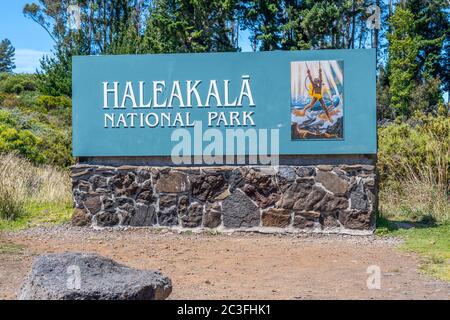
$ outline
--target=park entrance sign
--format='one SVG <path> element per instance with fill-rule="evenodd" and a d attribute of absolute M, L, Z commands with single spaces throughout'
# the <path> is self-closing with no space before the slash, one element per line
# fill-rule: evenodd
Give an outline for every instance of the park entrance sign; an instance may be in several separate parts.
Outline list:
<path fill-rule="evenodd" d="M 284 51 L 249 53 L 170 54 L 152 55 L 90 56 L 73 57 L 73 153 L 79 161 L 73 168 L 75 210 L 73 223 L 99 226 L 161 226 L 186 228 L 271 229 L 290 231 L 317 230 L 341 231 L 373 229 L 376 194 L 374 166 L 376 153 L 375 50 L 324 50 L 320 51 Z"/>
<path fill-rule="evenodd" d="M 375 50 L 327 50 L 323 51 L 293 51 L 281 52 L 141 55 L 73 57 L 73 151 L 75 156 L 170 156 L 174 145 L 172 136 L 174 128 L 184 128 L 194 133 L 194 123 L 199 121 L 204 130 L 214 128 L 224 132 L 228 129 L 279 129 L 279 154 L 376 154 L 375 60 Z"/>

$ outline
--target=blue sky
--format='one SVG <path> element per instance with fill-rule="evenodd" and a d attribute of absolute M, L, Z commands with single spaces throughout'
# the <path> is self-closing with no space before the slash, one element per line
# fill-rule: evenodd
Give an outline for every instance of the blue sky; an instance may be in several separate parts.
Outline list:
<path fill-rule="evenodd" d="M 0 10 L 0 39 L 9 38 L 16 50 L 16 68 L 14 71 L 18 73 L 27 72 L 29 73 L 34 72 L 39 65 L 39 60 L 44 54 L 49 54 L 53 47 L 53 43 L 49 35 L 43 29 L 30 19 L 25 17 L 22 12 L 24 5 L 33 1 L 31 0 L 2 0 L 2 10 Z"/>
<path fill-rule="evenodd" d="M 16 50 L 15 62 L 16 66 L 15 73 L 34 73 L 39 66 L 39 61 L 43 55 L 49 55 L 53 47 L 53 41 L 43 28 L 33 21 L 23 15 L 22 11 L 25 4 L 34 2 L 32 0 L 0 0 L 2 3 L 2 10 L 0 10 L 0 39 L 8 38 L 12 43 Z M 248 33 L 240 31 L 240 43 L 243 51 L 251 51 L 248 39 Z"/>

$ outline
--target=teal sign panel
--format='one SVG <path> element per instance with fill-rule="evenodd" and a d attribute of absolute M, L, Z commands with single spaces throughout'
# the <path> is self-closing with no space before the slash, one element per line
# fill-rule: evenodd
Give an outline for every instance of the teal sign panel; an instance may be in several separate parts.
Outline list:
<path fill-rule="evenodd" d="M 94 56 L 73 56 L 73 156 L 169 156 L 187 133 L 191 136 L 191 143 L 183 145 L 191 148 L 192 155 L 203 154 L 205 148 L 213 142 L 225 146 L 214 150 L 217 155 L 249 155 L 261 153 L 258 144 L 267 145 L 268 150 L 281 155 L 372 154 L 377 153 L 376 134 L 375 50 L 276 51 L 270 52 Z M 244 135 L 245 144 L 228 148 L 229 139 L 237 141 L 239 135 Z M 265 135 L 268 143 L 262 142 Z"/>

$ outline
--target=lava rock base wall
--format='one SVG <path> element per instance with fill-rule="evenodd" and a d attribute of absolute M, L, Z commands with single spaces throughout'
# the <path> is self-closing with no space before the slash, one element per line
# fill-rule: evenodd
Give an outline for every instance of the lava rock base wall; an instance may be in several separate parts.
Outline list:
<path fill-rule="evenodd" d="M 227 167 L 192 167 L 188 168 L 132 166 L 108 166 L 84 164 L 76 164 L 72 169 L 73 196 L 75 209 L 72 219 L 73 225 L 84 226 L 111 227 L 120 226 L 136 226 L 200 228 L 278 231 L 286 231 L 343 232 L 355 230 L 373 231 L 375 226 L 375 211 L 377 203 L 376 175 L 374 166 L 365 164 L 342 165 L 280 166 L 276 173 L 269 173 L 257 166 Z"/>

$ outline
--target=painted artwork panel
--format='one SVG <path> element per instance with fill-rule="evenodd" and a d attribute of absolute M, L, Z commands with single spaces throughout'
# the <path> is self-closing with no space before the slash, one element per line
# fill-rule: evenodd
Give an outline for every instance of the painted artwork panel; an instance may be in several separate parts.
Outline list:
<path fill-rule="evenodd" d="M 291 140 L 319 139 L 343 139 L 344 127 L 344 100 L 343 93 L 344 87 L 343 80 L 343 61 L 335 60 L 321 60 L 317 61 L 299 61 L 291 62 Z"/>

